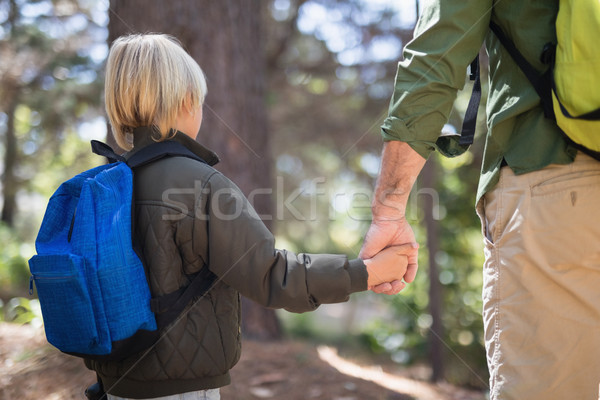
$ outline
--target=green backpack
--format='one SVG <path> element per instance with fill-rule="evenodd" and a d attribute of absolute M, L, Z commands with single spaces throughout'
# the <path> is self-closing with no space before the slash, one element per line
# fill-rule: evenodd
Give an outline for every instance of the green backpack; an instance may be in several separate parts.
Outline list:
<path fill-rule="evenodd" d="M 545 116 L 555 121 L 569 142 L 575 147 L 600 161 L 600 47 L 596 41 L 600 34 L 600 0 L 560 0 L 559 9 L 556 21 L 557 44 L 549 43 L 545 45 L 540 59 L 550 67 L 543 73 L 538 72 L 523 56 L 513 43 L 494 22 L 490 21 L 490 28 L 526 76 L 540 97 Z M 471 79 L 475 81 L 473 93 L 466 112 L 461 134 L 456 143 L 451 147 L 456 156 L 466 150 L 473 141 L 478 106 L 481 95 L 478 58 L 471 65 Z M 440 137 L 440 141 L 448 141 L 448 138 Z"/>

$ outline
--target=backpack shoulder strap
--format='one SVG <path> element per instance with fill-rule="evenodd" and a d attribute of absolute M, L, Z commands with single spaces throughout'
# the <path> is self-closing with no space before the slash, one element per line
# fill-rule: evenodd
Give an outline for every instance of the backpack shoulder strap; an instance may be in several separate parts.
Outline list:
<path fill-rule="evenodd" d="M 538 72 L 525 58 L 512 41 L 504 33 L 498 24 L 491 20 L 489 25 L 491 30 L 511 56 L 515 62 L 525 75 L 540 97 L 545 117 L 555 120 L 551 93 L 553 84 L 552 73 L 552 67 L 543 73 Z M 478 57 L 476 57 L 471 64 L 471 74 L 470 78 L 475 81 L 472 94 L 466 111 L 459 141 L 460 146 L 468 146 L 473 143 L 478 109 L 481 97 L 480 71 Z M 544 61 L 549 56 L 549 49 L 545 48 L 542 54 L 542 61 L 551 65 L 551 60 Z"/>
<path fill-rule="evenodd" d="M 155 298 L 151 299 L 151 309 L 155 313 L 159 329 L 164 328 L 176 319 L 182 312 L 192 299 L 203 296 L 211 287 L 217 277 L 205 265 L 191 281 L 189 285 L 185 286 L 174 292 Z M 168 140 L 151 144 L 143 148 L 128 158 L 126 162 L 132 169 L 149 164 L 162 158 L 179 156 L 194 159 L 207 165 L 206 161 L 179 142 Z"/>
<path fill-rule="evenodd" d="M 159 330 L 164 328 L 178 318 L 185 308 L 193 299 L 201 297 L 209 291 L 217 278 L 206 265 L 192 278 L 189 284 L 171 293 L 158 297 L 152 298 L 150 306 L 155 315 Z M 95 154 L 107 157 L 112 162 L 125 162 L 132 170 L 140 166 L 146 165 L 163 158 L 177 156 L 190 158 L 206 164 L 206 161 L 179 142 L 173 141 L 166 141 L 153 143 L 139 150 L 130 157 L 124 157 L 115 153 L 113 149 L 108 145 L 99 141 L 91 140 L 92 150 Z M 133 231 L 135 224 L 135 214 L 134 210 L 135 204 L 134 194 L 132 192 L 132 211 L 131 215 L 132 247 L 142 261 L 142 253 L 134 238 Z"/>
<path fill-rule="evenodd" d="M 111 147 L 105 143 L 101 142 L 97 140 L 91 140 L 92 152 L 98 155 L 106 157 L 111 163 L 121 161 L 125 161 L 124 157 L 115 153 Z"/>
<path fill-rule="evenodd" d="M 204 296 L 212 287 L 217 278 L 209 269 L 206 265 L 192 278 L 190 283 L 176 291 L 162 296 L 151 299 L 151 310 L 155 313 L 159 329 L 166 327 L 178 317 L 192 300 Z"/>
<path fill-rule="evenodd" d="M 480 79 L 480 73 L 479 56 L 477 56 L 472 62 L 470 66 L 470 80 L 474 80 L 474 83 L 471 96 L 465 114 L 459 140 L 459 145 L 469 147 L 472 143 L 473 145 L 476 126 L 478 110 L 480 103 L 482 93 Z"/>
<path fill-rule="evenodd" d="M 129 157 L 125 157 L 115 153 L 111 147 L 105 143 L 95 140 L 91 141 L 92 152 L 98 155 L 106 157 L 111 163 L 116 162 L 126 162 L 130 168 L 134 168 L 151 163 L 162 158 L 174 156 L 181 156 L 193 159 L 206 164 L 206 161 L 196 154 L 180 143 L 172 140 L 154 143 L 143 148 Z"/>
<path fill-rule="evenodd" d="M 512 41 L 503 32 L 499 25 L 490 20 L 490 28 L 495 35 L 499 40 L 503 46 L 508 52 L 532 85 L 539 96 L 540 97 L 545 117 L 551 119 L 555 119 L 552 100 L 552 75 L 553 67 L 548 68 L 544 73 L 538 72 L 525 58 Z M 547 51 L 546 47 L 542 53 L 542 59 L 547 58 Z"/>
<path fill-rule="evenodd" d="M 535 88 L 541 74 L 528 62 L 512 41 L 503 32 L 499 25 L 492 21 L 490 21 L 489 27 L 510 55 L 532 84 L 536 83 Z"/>

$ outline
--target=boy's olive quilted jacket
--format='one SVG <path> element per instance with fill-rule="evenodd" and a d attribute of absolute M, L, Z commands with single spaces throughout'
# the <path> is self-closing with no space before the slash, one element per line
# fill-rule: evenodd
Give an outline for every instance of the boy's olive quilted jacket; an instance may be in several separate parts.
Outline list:
<path fill-rule="evenodd" d="M 135 235 L 141 245 L 152 293 L 157 296 L 172 292 L 187 284 L 193 275 L 206 265 L 217 277 L 216 284 L 208 294 L 194 301 L 147 354 L 132 357 L 122 362 L 102 362 L 86 360 L 86 365 L 97 372 L 108 392 L 121 397 L 136 398 L 149 398 L 225 386 L 230 382 L 229 371 L 239 359 L 241 347 L 240 320 L 240 293 L 264 306 L 298 312 L 312 311 L 323 303 L 344 302 L 351 293 L 367 289 L 367 272 L 361 260 L 348 260 L 346 256 L 296 254 L 274 248 L 274 239 L 238 188 L 228 179 L 211 167 L 218 161 L 218 156 L 179 131 L 172 140 L 179 141 L 206 161 L 208 165 L 183 157 L 166 158 L 135 170 Z M 138 127 L 134 133 L 134 152 L 151 143 L 150 130 Z"/>

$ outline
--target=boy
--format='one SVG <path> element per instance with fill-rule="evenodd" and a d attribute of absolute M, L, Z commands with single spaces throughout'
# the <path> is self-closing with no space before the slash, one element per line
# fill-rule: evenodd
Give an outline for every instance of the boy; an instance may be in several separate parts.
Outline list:
<path fill-rule="evenodd" d="M 113 43 L 107 62 L 105 94 L 106 108 L 115 138 L 120 146 L 130 150 L 126 158 L 155 141 L 172 140 L 180 143 L 205 160 L 206 164 L 184 157 L 164 158 L 135 170 L 135 237 L 140 245 L 153 296 L 161 296 L 178 290 L 203 268 L 207 268 L 218 277 L 207 295 L 195 299 L 178 321 L 168 328 L 156 345 L 143 357 L 135 356 L 120 362 L 105 362 L 86 360 L 86 366 L 96 371 L 110 398 L 219 399 L 219 388 L 230 383 L 229 371 L 239 359 L 241 347 L 240 326 L 240 293 L 264 306 L 297 312 L 314 311 L 320 304 L 346 301 L 350 294 L 381 283 L 401 279 L 407 269 L 402 247 L 388 248 L 369 260 L 348 260 L 346 256 L 296 254 L 274 248 L 274 239 L 238 188 L 227 178 L 211 167 L 218 162 L 218 156 L 195 141 L 202 121 L 202 105 L 207 90 L 202 70 L 174 39 L 164 34 L 122 36 Z"/>

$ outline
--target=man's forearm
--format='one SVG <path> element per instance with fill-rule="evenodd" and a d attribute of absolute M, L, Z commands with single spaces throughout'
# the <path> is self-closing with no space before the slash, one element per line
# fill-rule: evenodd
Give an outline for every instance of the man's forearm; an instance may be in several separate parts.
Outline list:
<path fill-rule="evenodd" d="M 409 196 L 414 183 L 425 163 L 426 159 L 423 158 L 406 143 L 398 141 L 389 141 L 384 143 L 381 165 L 381 170 L 376 184 L 375 193 L 372 205 L 374 219 L 379 220 L 393 220 L 404 217 Z"/>

